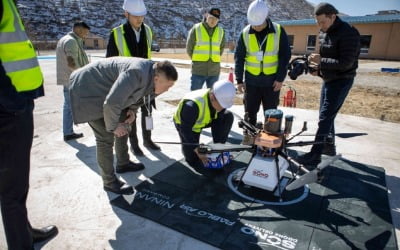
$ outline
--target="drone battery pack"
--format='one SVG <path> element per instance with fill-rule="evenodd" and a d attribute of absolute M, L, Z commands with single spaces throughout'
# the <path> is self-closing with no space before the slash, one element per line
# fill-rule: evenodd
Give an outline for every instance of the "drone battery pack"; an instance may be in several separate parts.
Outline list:
<path fill-rule="evenodd" d="M 215 153 L 209 154 L 207 155 L 208 161 L 206 165 L 205 166 L 206 168 L 217 169 L 223 168 L 223 167 L 231 162 L 231 157 L 229 152 L 225 152 L 221 153 Z"/>
<path fill-rule="evenodd" d="M 279 136 L 274 135 L 263 132 L 261 132 L 256 136 L 254 144 L 258 146 L 260 146 L 270 148 L 279 148 L 282 144 L 282 138 Z"/>
<path fill-rule="evenodd" d="M 276 164 L 275 157 L 264 157 L 257 155 L 252 158 L 252 159 L 241 180 L 247 185 L 259 188 L 270 191 L 272 191 L 276 188 L 278 183 L 277 168 Z M 289 165 L 288 161 L 282 157 L 278 155 L 279 175 L 281 178 Z"/>

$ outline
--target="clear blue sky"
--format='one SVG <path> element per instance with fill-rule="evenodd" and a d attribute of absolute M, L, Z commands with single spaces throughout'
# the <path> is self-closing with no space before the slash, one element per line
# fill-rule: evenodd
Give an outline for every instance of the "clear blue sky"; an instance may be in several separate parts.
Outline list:
<path fill-rule="evenodd" d="M 369 14 L 376 14 L 380 10 L 400 10 L 400 0 L 306 0 L 315 5 L 321 2 L 327 2 L 331 4 L 337 8 L 340 13 L 344 13 L 353 16 L 361 16 Z"/>

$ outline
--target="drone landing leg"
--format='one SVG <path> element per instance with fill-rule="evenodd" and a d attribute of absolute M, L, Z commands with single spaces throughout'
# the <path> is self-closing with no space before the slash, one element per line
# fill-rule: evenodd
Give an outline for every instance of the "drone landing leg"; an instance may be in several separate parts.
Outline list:
<path fill-rule="evenodd" d="M 295 160 L 295 159 L 289 156 L 285 153 L 280 150 L 278 152 L 279 156 L 280 155 L 285 159 L 294 165 L 305 173 L 307 173 L 310 171 L 308 170 L 304 167 L 305 166 L 301 164 L 296 161 Z"/>
<path fill-rule="evenodd" d="M 274 158 L 275 158 L 275 163 L 277 174 L 278 185 L 277 190 L 278 192 L 279 202 L 282 202 L 282 196 L 281 183 L 280 176 L 281 178 L 280 174 L 279 161 L 279 157 L 278 159 L 279 155 L 277 153 Z"/>

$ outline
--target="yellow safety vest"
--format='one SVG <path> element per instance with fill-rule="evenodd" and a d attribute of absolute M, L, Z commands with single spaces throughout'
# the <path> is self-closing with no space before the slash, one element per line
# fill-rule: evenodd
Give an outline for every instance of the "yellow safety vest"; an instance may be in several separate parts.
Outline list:
<path fill-rule="evenodd" d="M 130 57 L 132 56 L 127 45 L 127 43 L 124 36 L 125 32 L 123 28 L 123 25 L 113 28 L 113 32 L 114 38 L 119 54 L 119 56 L 125 56 Z M 148 25 L 144 24 L 148 48 L 148 59 L 152 58 L 151 57 L 151 51 L 152 37 L 152 33 L 151 29 Z"/>
<path fill-rule="evenodd" d="M 195 25 L 196 44 L 195 44 L 192 56 L 192 61 L 199 61 L 203 62 L 207 61 L 211 58 L 212 62 L 221 62 L 221 52 L 220 47 L 223 39 L 224 31 L 221 27 L 217 26 L 215 29 L 211 38 L 210 37 L 206 29 L 202 23 L 199 23 Z"/>
<path fill-rule="evenodd" d="M 174 122 L 177 124 L 181 124 L 181 112 L 184 102 L 188 100 L 195 102 L 199 109 L 199 113 L 196 121 L 192 128 L 192 132 L 200 133 L 203 128 L 209 124 L 212 120 L 217 118 L 217 111 L 214 117 L 211 117 L 210 109 L 209 105 L 210 105 L 208 96 L 209 96 L 210 89 L 199 89 L 201 90 L 196 90 L 189 93 L 185 95 L 179 104 L 177 110 L 174 115 Z"/>
<path fill-rule="evenodd" d="M 22 92 L 34 90 L 40 87 L 43 83 L 43 77 L 37 58 L 35 51 L 31 42 L 28 38 L 21 20 L 13 0 L 2 0 L 3 6 L 3 16 L 0 25 L 0 59 L 7 75 L 18 92 Z"/>
<path fill-rule="evenodd" d="M 264 53 L 262 56 L 263 60 L 261 62 L 257 57 L 258 53 L 263 52 L 262 48 L 258 42 L 256 37 L 254 33 L 252 34 L 249 33 L 250 29 L 250 25 L 246 26 L 243 31 L 243 38 L 245 45 L 246 49 L 245 68 L 248 72 L 254 75 L 258 75 L 262 72 L 266 75 L 271 75 L 277 73 L 278 63 L 278 56 L 280 39 L 281 29 L 281 25 L 274 23 L 273 24 L 276 33 L 269 33 L 266 38 L 266 48 Z"/>

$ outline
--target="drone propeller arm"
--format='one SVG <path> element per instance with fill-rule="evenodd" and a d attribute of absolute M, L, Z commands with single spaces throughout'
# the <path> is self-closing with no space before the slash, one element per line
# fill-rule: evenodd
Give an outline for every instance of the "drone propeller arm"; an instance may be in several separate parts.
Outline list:
<path fill-rule="evenodd" d="M 300 146 L 304 146 L 320 144 L 324 144 L 327 142 L 321 141 L 298 141 L 300 142 L 286 143 L 286 147 Z"/>
<path fill-rule="evenodd" d="M 211 144 L 207 145 L 203 144 L 199 145 L 199 153 L 207 154 L 214 153 L 233 152 L 243 151 L 248 149 L 252 149 L 254 147 L 251 145 L 245 145 L 227 144 L 218 143 L 214 144 Z"/>
<path fill-rule="evenodd" d="M 317 181 L 320 178 L 322 170 L 331 164 L 335 161 L 341 158 L 341 154 L 339 154 L 321 162 L 317 167 L 317 168 L 301 176 L 287 186 L 286 185 L 286 190 L 290 191 L 301 187 L 307 184 L 313 183 Z"/>

